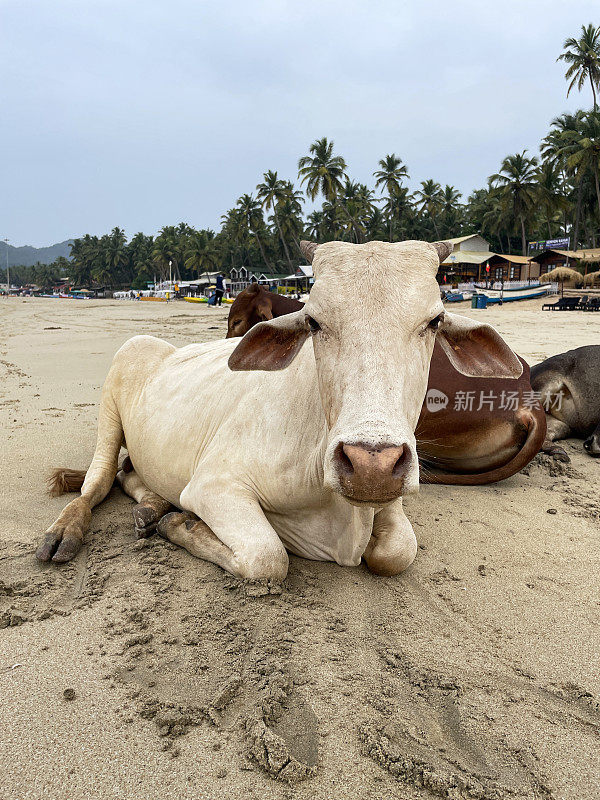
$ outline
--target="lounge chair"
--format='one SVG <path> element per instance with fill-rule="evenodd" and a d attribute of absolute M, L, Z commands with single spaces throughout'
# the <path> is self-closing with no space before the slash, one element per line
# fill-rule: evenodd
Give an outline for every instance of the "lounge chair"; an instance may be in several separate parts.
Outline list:
<path fill-rule="evenodd" d="M 564 310 L 567 306 L 567 301 L 570 299 L 568 298 L 561 297 L 557 302 L 553 303 L 547 303 L 542 306 L 542 310 L 546 310 L 557 311 Z"/>
<path fill-rule="evenodd" d="M 594 297 L 590 298 L 583 310 L 586 311 L 600 311 L 600 297 Z"/>

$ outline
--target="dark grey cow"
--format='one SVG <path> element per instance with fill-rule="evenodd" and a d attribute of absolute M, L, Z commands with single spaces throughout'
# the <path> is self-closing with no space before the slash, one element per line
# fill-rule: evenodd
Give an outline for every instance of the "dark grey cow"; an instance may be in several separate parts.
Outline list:
<path fill-rule="evenodd" d="M 542 402 L 546 410 L 547 426 L 547 434 L 542 450 L 555 456 L 561 460 L 569 460 L 565 451 L 553 443 L 557 440 L 573 436 L 585 439 L 583 446 L 587 453 L 593 456 L 600 456 L 600 345 L 591 345 L 574 349 L 552 357 L 531 368 L 531 385 L 534 391 L 540 393 Z"/>

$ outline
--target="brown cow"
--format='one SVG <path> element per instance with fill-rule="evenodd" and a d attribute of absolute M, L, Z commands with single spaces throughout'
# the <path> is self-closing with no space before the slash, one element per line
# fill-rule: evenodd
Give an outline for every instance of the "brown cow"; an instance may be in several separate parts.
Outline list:
<path fill-rule="evenodd" d="M 228 329 L 226 338 L 241 337 L 252 327 L 260 322 L 269 320 L 301 309 L 304 303 L 269 291 L 257 283 L 253 283 L 237 296 L 231 307 L 228 319 Z"/>
<path fill-rule="evenodd" d="M 481 485 L 505 479 L 522 469 L 539 451 L 545 436 L 546 427 L 544 411 L 534 397 L 530 383 L 530 367 L 520 358 L 524 372 L 519 379 L 469 377 L 457 372 L 440 346 L 436 344 L 431 362 L 427 393 L 416 430 L 422 482 L 455 485 Z M 297 311 L 304 306 L 301 302 L 268 291 L 256 283 L 238 294 L 229 312 L 227 338 L 242 336 L 259 322 Z"/>

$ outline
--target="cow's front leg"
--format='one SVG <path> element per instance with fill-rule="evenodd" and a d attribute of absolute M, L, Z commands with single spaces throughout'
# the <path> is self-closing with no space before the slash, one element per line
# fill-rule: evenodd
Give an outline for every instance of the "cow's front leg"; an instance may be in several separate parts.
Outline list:
<path fill-rule="evenodd" d="M 586 452 L 590 455 L 596 457 L 600 457 L 600 421 L 596 428 L 590 436 L 584 441 L 583 446 Z"/>
<path fill-rule="evenodd" d="M 243 577 L 236 572 L 236 566 L 233 552 L 219 539 L 205 523 L 190 512 L 173 512 L 165 515 L 158 523 L 157 530 L 160 535 L 177 545 L 182 547 L 194 556 L 214 563 L 238 577 Z"/>
<path fill-rule="evenodd" d="M 159 520 L 168 513 L 172 507 L 171 503 L 148 489 L 141 479 L 133 469 L 122 469 L 117 474 L 116 479 L 125 493 L 137 501 L 137 505 L 132 510 L 136 533 L 138 538 L 146 538 L 153 533 Z"/>
<path fill-rule="evenodd" d="M 566 451 L 559 445 L 555 444 L 556 440 L 567 438 L 571 432 L 569 425 L 562 421 L 557 419 L 549 414 L 546 414 L 547 431 L 546 436 L 541 448 L 542 452 L 553 456 L 557 461 L 570 462 L 570 459 Z"/>
<path fill-rule="evenodd" d="M 382 510 L 375 514 L 373 525 L 373 532 L 364 554 L 365 561 L 372 572 L 385 576 L 390 576 L 398 574 L 405 570 L 414 560 L 417 549 L 417 541 L 411 524 L 405 515 L 402 505 L 402 497 L 386 506 Z"/>
<path fill-rule="evenodd" d="M 286 577 L 289 562 L 287 553 L 279 537 L 268 521 L 256 498 L 246 490 L 233 484 L 200 482 L 192 481 L 181 494 L 180 503 L 183 508 L 199 517 L 200 521 L 195 523 L 189 519 L 177 519 L 178 515 L 168 515 L 159 525 L 159 531 L 170 538 L 174 535 L 180 538 L 183 546 L 195 555 L 218 564 L 236 577 L 244 579 L 269 579 L 280 581 Z M 181 523 L 187 528 L 187 534 L 180 528 Z"/>

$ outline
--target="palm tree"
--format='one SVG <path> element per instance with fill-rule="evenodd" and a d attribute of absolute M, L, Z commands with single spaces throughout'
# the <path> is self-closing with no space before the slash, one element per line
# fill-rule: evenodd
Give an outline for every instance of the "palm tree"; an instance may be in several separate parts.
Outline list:
<path fill-rule="evenodd" d="M 589 80 L 593 95 L 594 112 L 597 108 L 597 97 L 596 92 L 600 85 L 600 27 L 588 26 L 582 26 L 580 39 L 576 39 L 572 37 L 565 40 L 563 46 L 565 50 L 556 60 L 562 60 L 569 65 L 565 74 L 565 80 L 570 81 L 567 92 L 567 98 L 571 90 L 576 84 L 579 91 L 581 91 L 587 79 Z"/>
<path fill-rule="evenodd" d="M 103 252 L 98 237 L 87 234 L 79 239 L 75 239 L 71 247 L 71 261 L 70 276 L 74 284 L 83 285 L 89 284 L 92 279 L 92 271 L 100 266 L 103 260 Z"/>
<path fill-rule="evenodd" d="M 446 214 L 448 214 L 455 210 L 459 203 L 459 201 L 462 195 L 461 192 L 451 185 L 446 185 L 442 193 L 441 199 L 442 211 Z"/>
<path fill-rule="evenodd" d="M 271 271 L 271 266 L 267 260 L 263 245 L 259 233 L 265 228 L 261 205 L 251 194 L 245 194 L 238 199 L 237 206 L 240 216 L 240 223 L 244 231 L 249 235 L 253 235 L 257 243 L 261 253 L 262 258 L 266 266 L 267 270 Z"/>
<path fill-rule="evenodd" d="M 325 220 L 325 215 L 323 210 L 315 210 L 308 215 L 307 220 L 306 233 L 312 238 L 318 240 L 323 240 L 326 235 L 326 229 L 324 224 Z"/>
<path fill-rule="evenodd" d="M 67 276 L 70 266 L 70 261 L 63 256 L 59 256 L 51 265 L 51 266 L 59 276 L 63 277 Z"/>
<path fill-rule="evenodd" d="M 272 209 L 273 213 L 272 216 L 279 235 L 290 270 L 293 269 L 287 244 L 281 230 L 277 209 L 286 196 L 286 186 L 285 182 L 279 179 L 276 172 L 269 170 L 263 174 L 263 182 L 257 185 L 257 193 L 258 199 L 262 201 L 263 207 L 268 210 Z"/>
<path fill-rule="evenodd" d="M 181 258 L 178 247 L 178 242 L 177 229 L 173 226 L 164 226 L 154 241 L 154 247 L 152 253 L 152 259 L 159 268 L 162 278 L 169 274 L 169 262 L 171 262 L 176 279 L 180 280 L 179 265 Z"/>
<path fill-rule="evenodd" d="M 397 193 L 389 196 L 384 207 L 384 212 L 387 217 L 388 222 L 388 226 L 391 231 L 391 241 L 395 238 L 406 238 L 406 229 L 403 223 L 413 210 L 407 187 L 400 187 Z"/>
<path fill-rule="evenodd" d="M 115 274 L 108 264 L 104 264 L 95 268 L 92 272 L 93 279 L 101 286 L 112 286 L 115 281 Z"/>
<path fill-rule="evenodd" d="M 287 181 L 284 184 L 284 195 L 278 206 L 278 217 L 283 237 L 285 241 L 293 240 L 298 251 L 300 240 L 302 236 L 304 226 L 302 218 L 302 192 L 295 190 L 291 182 Z"/>
<path fill-rule="evenodd" d="M 502 207 L 509 213 L 515 225 L 520 224 L 523 256 L 527 255 L 526 238 L 526 221 L 535 207 L 536 199 L 536 175 L 537 159 L 527 157 L 525 149 L 523 152 L 508 156 L 502 162 L 500 172 L 490 177 L 490 181 L 495 185 L 496 193 L 500 200 Z"/>
<path fill-rule="evenodd" d="M 386 227 L 387 229 L 386 219 L 381 209 L 374 207 L 371 214 L 366 221 L 366 234 L 369 241 L 380 240 L 386 235 Z M 390 233 L 390 242 L 391 240 L 391 231 Z"/>
<path fill-rule="evenodd" d="M 325 136 L 315 141 L 309 148 L 310 155 L 301 157 L 298 162 L 298 176 L 302 184 L 307 183 L 307 195 L 313 202 L 319 193 L 323 195 L 326 200 L 333 203 L 342 189 L 343 181 L 346 177 L 346 162 L 342 157 L 333 155 L 334 141 L 329 142 Z"/>
<path fill-rule="evenodd" d="M 341 224 L 343 232 L 348 234 L 350 239 L 358 243 L 362 242 L 366 233 L 366 227 L 364 223 L 364 209 L 362 204 L 358 199 L 352 198 L 344 201 L 343 206 L 343 215 L 341 218 Z"/>
<path fill-rule="evenodd" d="M 37 285 L 44 289 L 51 287 L 57 283 L 57 276 L 55 270 L 53 269 L 53 265 L 48 265 L 37 261 L 32 270 L 35 281 Z"/>
<path fill-rule="evenodd" d="M 431 179 L 421 182 L 421 189 L 415 192 L 415 198 L 420 206 L 421 212 L 427 212 L 433 223 L 436 237 L 439 237 L 439 233 L 436 218 L 442 206 L 443 198 L 443 194 L 440 184 Z"/>
<path fill-rule="evenodd" d="M 188 238 L 188 248 L 185 253 L 185 265 L 187 269 L 195 271 L 198 275 L 209 272 L 217 268 L 218 262 L 214 232 L 208 229 L 207 230 L 193 231 Z"/>
<path fill-rule="evenodd" d="M 333 202 L 324 202 L 322 206 L 322 225 L 324 232 L 324 239 L 335 240 L 343 236 L 343 225 L 341 220 L 343 212 L 337 199 Z"/>
<path fill-rule="evenodd" d="M 366 224 L 374 208 L 373 199 L 373 192 L 364 184 L 347 180 L 336 208 L 336 216 L 342 231 L 358 244 L 365 240 L 366 233 Z"/>
<path fill-rule="evenodd" d="M 400 191 L 403 179 L 410 177 L 406 166 L 402 163 L 402 159 L 393 154 L 389 154 L 379 161 L 379 165 L 380 169 L 372 173 L 376 179 L 375 188 L 384 187 L 387 194 L 387 201 L 391 209 L 392 206 L 392 198 L 397 197 Z M 389 241 L 392 242 L 392 216 L 390 213 L 389 222 Z"/>
<path fill-rule="evenodd" d="M 449 235 L 456 235 L 458 230 L 462 226 L 464 211 L 464 207 L 460 204 L 461 192 L 451 185 L 446 185 L 442 191 L 441 206 L 444 230 L 442 232 L 442 237 Z"/>
<path fill-rule="evenodd" d="M 565 186 L 563 173 L 557 163 L 552 161 L 545 161 L 540 167 L 537 173 L 538 197 L 540 205 L 544 212 L 546 219 L 548 238 L 552 238 L 552 224 L 559 217 L 560 213 L 568 208 L 569 203 L 565 193 Z"/>
<path fill-rule="evenodd" d="M 505 252 L 509 255 L 512 251 L 510 234 L 514 227 L 514 222 L 509 212 L 503 205 L 499 196 L 492 186 L 488 182 L 488 188 L 476 190 L 469 199 L 469 213 L 467 217 L 470 227 L 497 238 L 499 245 L 498 252 Z M 506 237 L 506 249 L 504 248 L 503 233 Z"/>
<path fill-rule="evenodd" d="M 600 159 L 600 114 L 595 111 L 582 116 L 579 130 L 576 136 L 572 134 L 565 138 L 569 142 L 568 146 L 567 169 L 572 170 L 581 183 L 586 173 L 592 175 L 594 179 L 598 209 L 600 214 L 600 185 L 599 181 Z"/>
<path fill-rule="evenodd" d="M 568 172 L 567 163 L 568 157 L 573 151 L 573 144 L 579 140 L 579 132 L 583 123 L 584 112 L 580 110 L 573 114 L 565 113 L 551 121 L 551 130 L 542 141 L 540 148 L 543 158 L 559 165 L 564 172 Z M 573 244 L 573 249 L 577 249 L 579 238 L 579 232 L 583 194 L 583 179 L 576 184 L 576 195 L 574 204 L 575 210 L 575 219 L 572 226 Z"/>
<path fill-rule="evenodd" d="M 131 239 L 127 247 L 130 270 L 134 276 L 134 280 L 137 285 L 133 288 L 141 288 L 144 283 L 149 283 L 152 279 L 151 265 L 152 263 L 152 253 L 154 241 L 152 236 L 148 236 L 141 232 L 137 232 Z"/>
<path fill-rule="evenodd" d="M 107 247 L 105 254 L 105 265 L 112 278 L 116 278 L 128 262 L 126 247 L 126 238 L 124 230 L 116 226 L 111 232 L 108 238 Z"/>
<path fill-rule="evenodd" d="M 550 160 L 554 162 L 560 161 L 563 155 L 562 150 L 564 146 L 564 134 L 569 131 L 575 132 L 579 129 L 581 122 L 581 118 L 584 112 L 580 110 L 572 114 L 565 112 L 551 121 L 551 129 L 541 142 L 540 147 L 540 151 L 544 160 Z"/>

